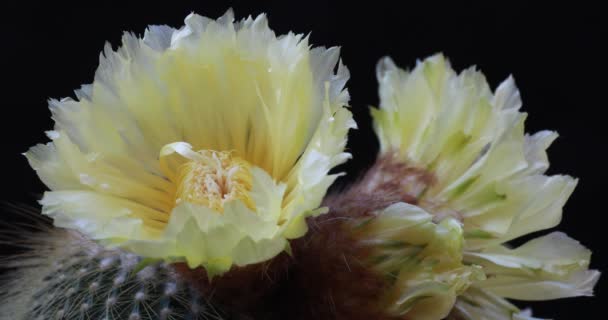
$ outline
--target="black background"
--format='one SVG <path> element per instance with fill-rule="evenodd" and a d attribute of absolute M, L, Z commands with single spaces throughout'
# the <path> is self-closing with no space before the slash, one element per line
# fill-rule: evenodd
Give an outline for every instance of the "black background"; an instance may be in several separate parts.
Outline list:
<path fill-rule="evenodd" d="M 33 203 L 45 189 L 20 154 L 36 143 L 48 141 L 43 132 L 52 128 L 50 113 L 46 107 L 46 99 L 73 96 L 72 90 L 92 81 L 99 55 L 105 41 L 118 45 L 122 31 L 127 30 L 142 34 L 147 24 L 166 24 L 176 27 L 183 25 L 183 18 L 192 11 L 211 17 L 218 17 L 229 7 L 233 7 L 237 18 L 268 12 L 271 27 L 279 34 L 288 32 L 311 33 L 311 44 L 342 47 L 342 58 L 351 71 L 351 79 L 347 85 L 351 94 L 351 105 L 360 129 L 351 133 L 349 148 L 356 158 L 343 167 L 353 177 L 372 162 L 377 150 L 377 142 L 370 128 L 368 105 L 377 105 L 377 85 L 374 72 L 375 64 L 381 56 L 390 55 L 401 67 L 412 67 L 416 60 L 437 52 L 444 52 L 458 71 L 475 64 L 484 72 L 493 88 L 512 73 L 522 93 L 525 111 L 529 113 L 526 131 L 533 132 L 544 129 L 558 130 L 560 137 L 550 149 L 551 173 L 565 173 L 580 178 L 579 185 L 565 208 L 561 229 L 593 250 L 592 268 L 607 270 L 608 250 L 604 236 L 608 234 L 607 213 L 608 157 L 605 151 L 608 120 L 604 115 L 608 99 L 605 43 L 608 37 L 603 10 L 591 7 L 533 8 L 502 2 L 496 7 L 465 4 L 446 6 L 436 3 L 421 5 L 405 2 L 398 5 L 376 1 L 357 4 L 302 1 L 290 3 L 286 1 L 255 2 L 251 1 L 216 3 L 205 1 L 179 2 L 149 0 L 141 3 L 97 1 L 75 5 L 53 1 L 44 5 L 23 1 L 10 4 L 2 12 L 0 111 L 1 165 L 0 196 L 3 201 Z M 603 277 L 597 286 L 595 298 L 581 298 L 526 304 L 534 307 L 536 315 L 561 319 L 604 319 L 606 312 L 601 312 L 608 281 Z"/>

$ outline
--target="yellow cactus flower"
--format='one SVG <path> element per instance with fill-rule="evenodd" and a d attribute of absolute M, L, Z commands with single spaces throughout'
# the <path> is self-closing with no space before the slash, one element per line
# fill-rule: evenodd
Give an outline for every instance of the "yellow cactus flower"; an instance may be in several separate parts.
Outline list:
<path fill-rule="evenodd" d="M 378 273 L 390 278 L 390 285 L 380 302 L 391 316 L 410 319 L 443 319 L 449 314 L 457 296 L 465 291 L 473 281 L 484 277 L 479 266 L 463 264 L 463 237 L 461 225 L 453 218 L 448 217 L 437 223 L 433 223 L 433 216 L 416 205 L 399 202 L 373 214 L 362 222 L 358 219 L 352 220 L 361 225 L 353 228 L 354 234 L 363 247 L 371 249 L 369 265 Z"/>
<path fill-rule="evenodd" d="M 562 175 L 548 176 L 544 174 L 549 165 L 545 150 L 557 136 L 554 132 L 544 131 L 531 135 L 524 134 L 525 113 L 518 112 L 521 105 L 520 95 L 511 76 L 499 85 L 493 94 L 482 74 L 471 67 L 458 75 L 440 53 L 420 62 L 410 71 L 401 70 L 388 58 L 381 59 L 377 71 L 379 83 L 380 107 L 372 110 L 375 129 L 380 141 L 380 162 L 400 164 L 398 172 L 385 171 L 367 187 L 372 190 L 388 180 L 393 181 L 406 200 L 432 215 L 435 222 L 454 218 L 462 224 L 464 243 L 461 262 L 468 266 L 479 265 L 487 276 L 475 279 L 455 304 L 454 314 L 457 319 L 527 319 L 527 313 L 520 311 L 503 299 L 542 300 L 591 294 L 600 272 L 588 269 L 590 251 L 560 232 L 531 241 L 513 250 L 503 243 L 526 234 L 556 226 L 561 218 L 562 209 L 578 180 Z M 411 319 L 431 319 L 427 317 L 415 317 Z"/>
<path fill-rule="evenodd" d="M 52 142 L 31 148 L 26 154 L 31 165 L 50 190 L 42 199 L 43 213 L 53 218 L 56 226 L 75 229 L 109 246 L 120 246 L 146 257 L 188 262 L 189 267 L 204 266 L 211 275 L 225 272 L 233 265 L 245 265 L 268 260 L 287 248 L 289 239 L 301 237 L 306 231 L 305 217 L 324 212 L 319 207 L 325 192 L 338 175 L 327 172 L 350 157 L 344 150 L 348 129 L 356 127 L 351 114 L 346 108 L 349 98 L 344 86 L 350 74 L 341 62 L 335 72 L 340 53 L 337 48 L 310 48 L 307 37 L 290 33 L 277 37 L 269 27 L 265 15 L 234 22 L 233 12 L 229 11 L 217 20 L 191 14 L 185 19 L 185 27 L 149 26 L 142 39 L 127 32 L 122 39 L 123 46 L 115 52 L 106 44 L 93 82 L 76 91 L 77 101 L 69 98 L 49 101 L 56 127 L 47 134 Z"/>

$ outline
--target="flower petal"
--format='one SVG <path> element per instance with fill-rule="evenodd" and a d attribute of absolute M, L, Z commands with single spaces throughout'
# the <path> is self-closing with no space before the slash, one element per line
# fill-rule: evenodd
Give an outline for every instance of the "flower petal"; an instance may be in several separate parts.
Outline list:
<path fill-rule="evenodd" d="M 502 298 L 478 288 L 472 287 L 459 297 L 449 319 L 474 320 L 541 320 L 532 316 L 529 310 L 520 311 L 518 308 Z"/>
<path fill-rule="evenodd" d="M 390 313 L 396 316 L 404 316 L 409 319 L 443 319 L 450 311 L 458 294 L 462 293 L 472 282 L 484 278 L 480 268 L 476 266 L 466 266 L 462 264 L 463 235 L 461 226 L 453 218 L 446 218 L 437 224 L 432 221 L 433 216 L 419 207 L 404 203 L 396 203 L 377 213 L 374 217 L 355 228 L 357 239 L 373 253 L 370 258 L 372 269 L 394 278 L 394 282 L 387 291 L 385 299 Z"/>
<path fill-rule="evenodd" d="M 592 295 L 593 288 L 599 277 L 600 273 L 594 270 L 587 270 L 590 260 L 591 252 L 576 241 L 559 232 L 555 232 L 550 234 L 530 241 L 515 249 L 509 249 L 503 246 L 497 246 L 485 249 L 478 253 L 472 252 L 466 253 L 465 260 L 482 265 L 487 274 L 492 275 L 477 285 L 500 296 L 516 299 L 527 300 L 544 300 L 568 297 Z"/>

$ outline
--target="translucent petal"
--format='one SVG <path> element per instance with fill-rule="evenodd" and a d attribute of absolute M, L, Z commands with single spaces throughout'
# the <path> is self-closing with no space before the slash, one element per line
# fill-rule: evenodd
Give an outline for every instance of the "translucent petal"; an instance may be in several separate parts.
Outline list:
<path fill-rule="evenodd" d="M 590 260 L 591 252 L 576 241 L 559 232 L 555 232 L 548 235 L 534 239 L 514 249 L 509 249 L 503 246 L 498 246 L 487 248 L 478 253 L 470 252 L 465 255 L 466 260 L 483 266 L 485 271 L 493 276 L 477 285 L 500 296 L 516 299 L 527 300 L 543 300 L 577 296 L 592 296 L 593 288 L 599 277 L 600 273 L 594 270 L 587 270 Z"/>
<path fill-rule="evenodd" d="M 540 320 L 540 318 L 532 317 L 530 310 L 521 311 L 515 306 L 508 302 L 504 299 L 476 287 L 472 287 L 459 297 L 448 319 L 477 320 Z"/>
<path fill-rule="evenodd" d="M 372 252 L 370 262 L 372 269 L 395 280 L 387 291 L 384 298 L 391 314 L 412 319 L 443 319 L 450 312 L 457 296 L 466 290 L 473 281 L 484 278 L 480 268 L 476 266 L 466 266 L 462 264 L 463 235 L 461 226 L 453 218 L 446 218 L 437 224 L 432 221 L 433 216 L 419 207 L 404 203 L 396 203 L 379 212 L 372 218 L 355 228 L 357 239 Z"/>

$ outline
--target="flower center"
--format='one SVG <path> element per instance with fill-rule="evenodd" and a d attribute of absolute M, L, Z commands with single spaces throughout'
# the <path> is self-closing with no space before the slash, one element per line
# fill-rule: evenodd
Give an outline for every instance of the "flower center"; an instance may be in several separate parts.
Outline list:
<path fill-rule="evenodd" d="M 426 191 L 438 182 L 436 176 L 428 170 L 411 165 L 397 158 L 394 152 L 388 152 L 377 159 L 375 164 L 370 168 L 361 181 L 362 191 L 368 194 L 385 194 L 385 200 L 400 201 L 415 205 L 425 209 L 434 216 L 433 220 L 438 223 L 447 217 L 451 217 L 461 222 L 463 221 L 463 217 L 460 212 L 452 209 L 446 203 L 432 199 L 425 195 Z"/>
<path fill-rule="evenodd" d="M 255 210 L 255 205 L 249 194 L 252 188 L 252 175 L 250 169 L 251 165 L 246 161 L 238 157 L 233 156 L 231 152 L 207 150 L 202 150 L 197 152 L 200 156 L 185 163 L 179 168 L 178 177 L 178 186 L 175 198 L 176 204 L 184 201 L 192 203 L 204 205 L 218 212 L 223 212 L 225 203 L 236 200 L 240 200 L 249 208 Z"/>

